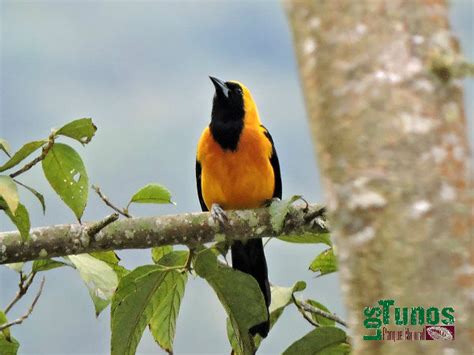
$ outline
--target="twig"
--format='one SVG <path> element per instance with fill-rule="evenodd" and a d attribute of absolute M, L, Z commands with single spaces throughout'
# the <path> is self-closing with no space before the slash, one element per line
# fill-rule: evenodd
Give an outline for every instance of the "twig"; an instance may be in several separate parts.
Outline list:
<path fill-rule="evenodd" d="M 54 144 L 55 138 L 53 133 L 49 136 L 47 145 L 42 148 L 42 154 L 27 164 L 17 171 L 9 175 L 12 178 L 14 178 L 30 169 L 39 162 L 43 160 L 46 156 Z"/>
<path fill-rule="evenodd" d="M 132 217 L 125 209 L 121 209 L 112 204 L 108 198 L 101 192 L 100 187 L 96 185 L 91 185 L 92 189 L 95 191 L 105 204 L 114 210 L 118 213 L 128 218 L 132 218 Z"/>
<path fill-rule="evenodd" d="M 263 246 L 265 248 L 269 242 L 274 238 L 272 237 L 268 237 Z"/>
<path fill-rule="evenodd" d="M 306 212 L 308 211 L 309 205 L 308 201 L 304 198 L 301 196 L 299 196 L 299 199 L 303 201 L 305 204 L 305 209 L 302 211 Z"/>
<path fill-rule="evenodd" d="M 292 298 L 293 302 L 297 308 L 298 310 L 309 323 L 316 327 L 319 327 L 320 325 L 313 321 L 311 317 L 308 316 L 305 310 L 299 303 L 295 297 L 293 293 L 292 295 Z"/>
<path fill-rule="evenodd" d="M 118 219 L 119 218 L 119 214 L 118 213 L 114 213 L 97 222 L 91 225 L 86 228 L 86 232 L 91 238 L 95 235 L 101 230 Z"/>
<path fill-rule="evenodd" d="M 22 272 L 20 272 L 20 276 L 19 289 L 15 297 L 5 309 L 4 313 L 7 314 L 10 310 L 27 292 L 34 279 L 36 272 L 31 272 L 26 278 Z"/>
<path fill-rule="evenodd" d="M 227 255 L 224 255 L 222 256 L 224 260 L 226 265 L 229 266 L 230 266 L 228 260 L 227 259 Z"/>
<path fill-rule="evenodd" d="M 347 323 L 343 320 L 334 314 L 326 312 L 311 305 L 306 302 L 302 301 L 295 301 L 298 302 L 301 308 L 310 313 L 316 314 L 323 317 L 334 321 L 344 326 L 344 327 L 348 327 Z"/>
<path fill-rule="evenodd" d="M 0 331 L 1 331 L 14 325 L 20 324 L 26 319 L 27 319 L 32 312 L 38 300 L 41 295 L 45 281 L 45 277 L 43 276 L 38 292 L 33 301 L 27 312 L 24 315 L 19 318 L 15 320 L 2 325 L 0 325 Z"/>

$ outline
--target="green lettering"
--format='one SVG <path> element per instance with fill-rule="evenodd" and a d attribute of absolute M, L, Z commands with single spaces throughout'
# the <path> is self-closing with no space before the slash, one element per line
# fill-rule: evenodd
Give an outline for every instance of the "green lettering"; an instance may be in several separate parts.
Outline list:
<path fill-rule="evenodd" d="M 405 307 L 401 309 L 398 307 L 396 307 L 395 310 L 395 321 L 396 325 L 407 325 L 408 323 L 408 308 Z M 402 309 L 403 315 L 403 319 L 399 319 L 401 318 L 400 314 Z"/>
<path fill-rule="evenodd" d="M 437 325 L 439 322 L 440 317 L 438 308 L 434 307 L 431 307 L 427 309 L 426 314 L 426 322 L 432 325 Z"/>
<path fill-rule="evenodd" d="M 422 307 L 412 307 L 411 310 L 411 325 L 416 325 L 417 323 L 421 325 L 422 325 L 425 323 L 424 316 L 424 308 Z M 418 314 L 418 323 L 417 320 L 417 312 Z"/>
<path fill-rule="evenodd" d="M 380 317 L 381 313 L 382 313 L 380 308 L 378 307 L 365 307 L 364 310 L 364 315 L 366 318 L 364 321 L 364 326 L 368 329 L 375 329 L 380 328 L 381 324 L 382 326 L 382 321 L 377 317 Z"/>
<path fill-rule="evenodd" d="M 390 306 L 393 306 L 395 302 L 393 301 L 395 300 L 381 300 L 378 302 L 383 308 L 383 323 L 386 325 L 390 323 Z"/>
<path fill-rule="evenodd" d="M 380 329 L 377 329 L 375 335 L 364 335 L 363 338 L 365 340 L 381 340 L 382 338 L 382 333 Z"/>
<path fill-rule="evenodd" d="M 442 309 L 442 315 L 446 318 L 442 320 L 442 323 L 446 325 L 454 324 L 455 318 L 454 319 L 454 314 L 451 314 L 455 312 L 453 308 L 451 307 L 446 307 Z"/>

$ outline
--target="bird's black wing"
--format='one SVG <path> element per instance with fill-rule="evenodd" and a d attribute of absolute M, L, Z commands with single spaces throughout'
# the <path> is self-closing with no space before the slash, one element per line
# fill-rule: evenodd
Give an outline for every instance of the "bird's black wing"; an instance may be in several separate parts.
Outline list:
<path fill-rule="evenodd" d="M 201 176 L 201 165 L 199 161 L 199 160 L 196 159 L 195 170 L 196 176 L 196 180 L 198 196 L 202 211 L 208 211 L 208 209 L 205 203 L 202 195 Z"/>
<path fill-rule="evenodd" d="M 272 166 L 274 173 L 274 184 L 275 182 L 273 196 L 274 198 L 276 197 L 280 199 L 282 198 L 282 184 L 280 168 L 278 157 L 272 137 L 267 129 L 262 125 L 262 128 L 265 130 L 264 133 L 271 143 L 272 147 L 272 153 L 270 158 L 270 162 Z"/>

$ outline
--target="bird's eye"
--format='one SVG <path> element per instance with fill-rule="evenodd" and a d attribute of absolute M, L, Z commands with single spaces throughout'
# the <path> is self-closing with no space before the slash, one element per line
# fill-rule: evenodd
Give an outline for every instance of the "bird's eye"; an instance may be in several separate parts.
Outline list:
<path fill-rule="evenodd" d="M 238 92 L 236 93 L 242 94 L 242 89 L 239 87 L 237 87 L 236 91 Z"/>

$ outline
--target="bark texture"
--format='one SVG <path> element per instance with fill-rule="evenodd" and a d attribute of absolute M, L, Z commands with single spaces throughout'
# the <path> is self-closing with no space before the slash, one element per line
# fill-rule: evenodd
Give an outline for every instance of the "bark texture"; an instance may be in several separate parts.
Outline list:
<path fill-rule="evenodd" d="M 343 291 L 348 312 L 355 354 L 432 354 L 471 353 L 474 340 L 473 300 L 474 262 L 472 243 L 472 182 L 468 170 L 469 154 L 461 82 L 457 77 L 462 63 L 457 42 L 449 28 L 447 3 L 436 0 L 345 1 L 327 0 L 310 1 L 292 0 L 285 3 L 293 34 L 309 119 L 327 195 L 329 218 L 339 257 Z M 364 341 L 362 336 L 375 332 L 364 328 L 364 306 L 376 306 L 380 299 L 395 299 L 395 306 L 454 307 L 456 320 L 456 341 Z M 393 330 L 393 307 L 391 313 Z"/>
<path fill-rule="evenodd" d="M 209 213 L 194 213 L 153 217 L 131 218 L 115 221 L 117 215 L 112 215 L 99 222 L 82 224 L 59 225 L 32 229 L 28 240 L 24 242 L 17 231 L 0 233 L 0 264 L 10 263 L 92 252 L 125 249 L 148 248 L 157 246 L 182 244 L 191 247 L 214 241 L 241 240 L 266 237 L 305 236 L 312 234 L 328 233 L 323 215 L 323 208 L 317 205 L 285 207 L 285 202 L 281 202 L 275 207 L 247 210 L 226 211 L 228 221 L 225 226 L 216 223 Z"/>

